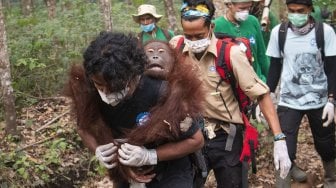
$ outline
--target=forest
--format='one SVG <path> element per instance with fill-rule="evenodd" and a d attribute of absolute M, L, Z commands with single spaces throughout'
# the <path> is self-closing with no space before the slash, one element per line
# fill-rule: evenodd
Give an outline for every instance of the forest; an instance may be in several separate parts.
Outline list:
<path fill-rule="evenodd" d="M 70 101 L 62 95 L 62 90 L 68 75 L 68 70 L 73 63 L 82 63 L 82 53 L 94 37 L 102 31 L 118 31 L 126 33 L 140 33 L 140 28 L 132 19 L 132 14 L 136 13 L 138 6 L 145 3 L 155 5 L 159 13 L 164 15 L 158 24 L 164 28 L 168 28 L 177 34 L 181 34 L 181 30 L 179 12 L 182 1 L 178 0 L 15 0 L 0 0 L 0 81 L 1 90 L 0 101 L 0 188 L 15 187 L 111 187 L 111 182 L 104 176 L 106 172 L 104 168 L 100 166 L 94 155 L 85 148 L 75 130 L 75 120 L 70 112 Z M 307 120 L 302 121 L 301 131 L 299 136 L 298 165 L 309 173 L 308 183 L 293 185 L 297 187 L 315 187 L 321 185 L 322 171 L 321 163 L 317 154 L 314 149 L 312 137 Z M 272 159 L 272 137 L 268 128 L 262 124 L 256 124 L 260 135 L 260 142 L 261 146 L 258 152 L 258 169 L 257 174 L 249 174 L 249 180 L 251 187 L 274 187 L 274 165 Z M 336 0 L 316 0 L 313 2 L 323 10 L 327 10 L 331 12 L 330 18 L 324 21 L 336 27 Z M 271 8 L 280 21 L 286 18 L 286 11 L 284 0 L 273 0 Z M 216 16 L 221 16 L 226 9 L 222 0 L 213 0 L 216 6 Z M 217 187 L 212 175 L 206 183 L 206 187 Z"/>

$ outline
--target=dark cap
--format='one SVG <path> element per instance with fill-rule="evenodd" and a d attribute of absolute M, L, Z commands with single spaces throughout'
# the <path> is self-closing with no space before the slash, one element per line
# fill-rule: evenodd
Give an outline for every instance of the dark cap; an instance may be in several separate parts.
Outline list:
<path fill-rule="evenodd" d="M 312 4 L 312 0 L 286 0 L 286 4 L 292 4 L 290 3 L 299 4 L 310 6 L 314 5 Z"/>

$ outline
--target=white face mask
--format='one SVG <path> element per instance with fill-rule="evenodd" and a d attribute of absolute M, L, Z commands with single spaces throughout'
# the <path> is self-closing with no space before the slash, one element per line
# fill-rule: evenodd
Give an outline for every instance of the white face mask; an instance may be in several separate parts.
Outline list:
<path fill-rule="evenodd" d="M 209 37 L 206 38 L 194 41 L 192 41 L 188 39 L 185 38 L 185 42 L 189 49 L 194 53 L 199 53 L 203 52 L 207 49 L 210 44 L 210 40 Z"/>
<path fill-rule="evenodd" d="M 124 99 L 129 90 L 129 87 L 126 87 L 125 89 L 118 92 L 114 92 L 109 94 L 105 94 L 105 93 L 99 90 L 98 91 L 99 94 L 102 100 L 103 101 L 108 104 L 112 106 L 115 106 L 120 103 L 120 101 Z"/>
<path fill-rule="evenodd" d="M 242 11 L 236 12 L 234 16 L 237 21 L 244 21 L 248 18 L 249 14 L 249 11 L 247 10 Z"/>

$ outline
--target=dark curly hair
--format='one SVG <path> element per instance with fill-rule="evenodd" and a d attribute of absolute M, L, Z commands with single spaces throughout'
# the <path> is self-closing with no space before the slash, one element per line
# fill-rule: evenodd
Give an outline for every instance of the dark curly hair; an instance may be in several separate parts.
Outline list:
<path fill-rule="evenodd" d="M 184 0 L 183 3 L 185 3 L 190 7 L 196 7 L 198 5 L 205 5 L 209 11 L 209 16 L 205 18 L 205 25 L 208 27 L 210 27 L 211 23 L 212 20 L 216 9 L 215 8 L 214 4 L 213 4 L 212 0 Z M 191 21 L 196 20 L 203 17 L 193 16 L 182 16 L 184 14 L 181 14 L 181 20 L 183 19 L 184 20 Z M 181 13 L 184 11 L 185 10 L 181 10 Z"/>
<path fill-rule="evenodd" d="M 135 79 L 138 75 L 142 75 L 145 69 L 147 62 L 147 57 L 143 49 L 139 44 L 137 38 L 131 34 L 126 35 L 122 33 L 114 32 L 101 32 L 95 40 L 93 40 L 83 54 L 84 60 L 83 64 L 87 75 L 89 77 L 96 74 L 102 74 L 103 78 L 109 85 L 110 89 L 114 91 L 118 91 L 124 89 L 127 83 Z"/>

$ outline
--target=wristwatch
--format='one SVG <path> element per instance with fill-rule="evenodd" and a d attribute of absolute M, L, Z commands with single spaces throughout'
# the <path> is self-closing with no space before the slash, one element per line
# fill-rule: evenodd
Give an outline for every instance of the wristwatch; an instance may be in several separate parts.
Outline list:
<path fill-rule="evenodd" d="M 286 136 L 284 133 L 281 133 L 274 136 L 274 141 L 285 140 Z"/>

